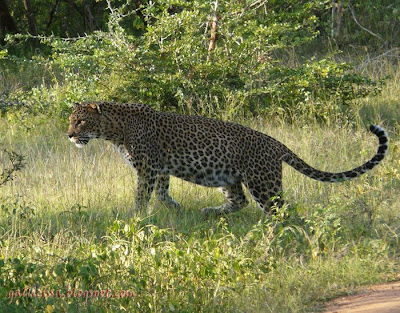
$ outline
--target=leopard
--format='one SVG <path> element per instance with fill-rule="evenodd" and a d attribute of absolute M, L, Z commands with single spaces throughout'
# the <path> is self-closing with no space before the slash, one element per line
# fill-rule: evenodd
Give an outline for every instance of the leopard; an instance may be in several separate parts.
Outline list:
<path fill-rule="evenodd" d="M 250 204 L 242 187 L 246 187 L 260 209 L 265 213 L 272 212 L 282 205 L 282 164 L 286 163 L 301 173 L 317 181 L 335 183 L 354 179 L 371 170 L 383 160 L 388 151 L 389 137 L 386 131 L 379 125 L 371 125 L 370 130 L 379 140 L 378 150 L 370 160 L 353 169 L 337 173 L 322 171 L 310 166 L 281 142 L 263 133 L 239 124 L 197 115 L 188 115 L 159 111 L 146 104 L 89 101 L 74 104 L 72 113 L 69 117 L 69 127 L 67 133 L 69 140 L 79 148 L 84 147 L 91 139 L 103 139 L 112 143 L 125 159 L 137 172 L 137 186 L 134 206 L 134 210 L 142 210 L 148 207 L 153 190 L 159 201 L 169 207 L 181 210 L 181 205 L 171 197 L 169 190 L 171 176 L 196 184 L 209 187 L 218 187 L 226 197 L 226 201 L 223 205 L 201 209 L 203 214 L 226 214 L 238 211 Z"/>

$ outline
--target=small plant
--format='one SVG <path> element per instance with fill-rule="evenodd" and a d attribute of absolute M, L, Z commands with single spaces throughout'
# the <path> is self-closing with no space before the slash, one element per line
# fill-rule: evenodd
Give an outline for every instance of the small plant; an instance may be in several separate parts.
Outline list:
<path fill-rule="evenodd" d="M 0 187 L 4 185 L 8 182 L 12 180 L 16 172 L 21 170 L 25 165 L 23 156 L 15 152 L 10 150 L 4 149 L 3 151 L 5 155 L 7 155 L 10 164 L 9 167 L 2 169 L 2 171 L 0 175 Z M 5 163 L 4 161 L 3 164 Z"/>

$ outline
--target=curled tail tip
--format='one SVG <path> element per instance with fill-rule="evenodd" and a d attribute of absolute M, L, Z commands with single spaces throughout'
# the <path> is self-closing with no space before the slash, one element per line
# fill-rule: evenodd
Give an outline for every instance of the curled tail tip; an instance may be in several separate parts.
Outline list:
<path fill-rule="evenodd" d="M 370 125 L 370 131 L 379 137 L 385 136 L 383 137 L 388 137 L 388 134 L 386 132 L 381 126 L 377 125 Z"/>
<path fill-rule="evenodd" d="M 378 125 L 371 125 L 370 128 L 371 132 L 375 134 L 378 137 L 379 141 L 379 145 L 378 150 L 375 156 L 371 159 L 370 163 L 371 163 L 372 167 L 379 163 L 385 156 L 387 154 L 388 150 L 388 144 L 389 138 L 387 133 L 383 128 Z"/>
<path fill-rule="evenodd" d="M 376 135 L 379 139 L 379 142 L 380 146 L 386 146 L 386 150 L 388 144 L 389 138 L 387 133 L 383 128 L 378 125 L 371 125 L 370 127 L 370 131 Z"/>

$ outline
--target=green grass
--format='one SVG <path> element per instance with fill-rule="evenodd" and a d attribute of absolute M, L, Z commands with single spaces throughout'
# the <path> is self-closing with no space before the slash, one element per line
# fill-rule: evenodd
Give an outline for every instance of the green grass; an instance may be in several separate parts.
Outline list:
<path fill-rule="evenodd" d="M 30 129 L 2 119 L 0 123 L 0 141 L 3 147 L 14 150 L 26 156 L 26 166 L 11 182 L 0 188 L 1 209 L 0 214 L 0 312 L 26 311 L 111 312 L 119 310 L 149 312 L 306 312 L 318 310 L 324 301 L 337 295 L 351 292 L 363 285 L 393 278 L 399 272 L 400 200 L 400 171 L 398 130 L 393 122 L 390 129 L 391 143 L 389 155 L 376 169 L 356 180 L 339 184 L 330 184 L 313 181 L 286 166 L 284 170 L 284 191 L 288 205 L 275 216 L 264 216 L 253 202 L 240 212 L 221 218 L 204 218 L 199 211 L 202 207 L 221 204 L 223 197 L 217 190 L 198 186 L 173 178 L 171 192 L 184 208 L 178 212 L 163 206 L 155 200 L 151 201 L 152 212 L 132 212 L 136 180 L 134 172 L 107 142 L 93 141 L 83 149 L 76 149 L 65 136 L 67 125 L 59 122 L 32 123 Z M 250 125 L 282 141 L 310 164 L 320 169 L 335 171 L 345 170 L 360 164 L 375 154 L 377 139 L 364 128 L 354 129 L 347 126 L 289 125 L 284 123 L 278 126 L 262 121 Z M 8 292 L 36 285 L 43 289 L 60 289 L 65 291 L 69 285 L 82 290 L 132 290 L 136 295 L 131 299 L 93 299 L 86 302 L 76 298 L 62 299 L 49 297 L 37 299 L 23 297 L 10 301 Z M 1 152 L 0 158 L 4 167 L 5 154 Z"/>
<path fill-rule="evenodd" d="M 0 187 L 0 312 L 117 312 L 306 312 L 322 310 L 323 303 L 336 296 L 353 292 L 362 286 L 393 279 L 399 275 L 400 197 L 399 125 L 400 117 L 400 71 L 390 64 L 371 65 L 366 74 L 379 79 L 387 74 L 391 76 L 380 95 L 355 104 L 357 120 L 352 122 L 329 120 L 326 126 L 310 123 L 289 124 L 283 120 L 245 120 L 241 122 L 270 135 L 284 143 L 307 162 L 319 169 L 331 171 L 347 170 L 369 159 L 377 151 L 377 138 L 366 130 L 370 123 L 379 123 L 390 132 L 390 152 L 381 165 L 356 180 L 335 184 L 317 182 L 305 177 L 288 166 L 284 167 L 284 195 L 287 205 L 274 216 L 265 216 L 252 201 L 248 207 L 239 212 L 220 218 L 204 218 L 199 211 L 204 207 L 221 204 L 225 199 L 216 189 L 200 187 L 177 179 L 172 180 L 171 193 L 183 206 L 179 212 L 163 206 L 153 198 L 151 202 L 152 213 L 132 211 L 136 181 L 135 173 L 109 143 L 95 140 L 83 149 L 78 149 L 66 139 L 67 122 L 54 121 L 20 111 L 0 118 L 0 170 L 8 167 L 6 148 L 25 155 L 25 168 L 17 172 L 14 180 Z M 80 298 L 39 298 L 19 297 L 8 299 L 12 292 L 35 286 L 44 290 L 75 288 L 79 290 L 132 290 L 135 294 L 132 299 L 106 298 L 84 300 Z M 22 95 L 25 89 L 37 85 L 40 77 L 47 82 L 45 69 L 32 65 L 28 69 L 2 69 L 0 84 L 0 93 Z M 74 88 L 57 83 L 48 93 L 36 90 L 36 102 L 59 103 Z M 26 72 L 30 72 L 24 87 L 20 81 Z"/>
<path fill-rule="evenodd" d="M 395 66 L 384 60 L 379 61 L 381 62 L 374 62 L 363 70 L 367 71 L 366 75 L 372 76 L 376 79 L 381 79 L 385 77 L 389 77 L 379 97 L 373 97 L 359 101 L 359 110 L 360 122 L 373 123 L 382 120 L 386 123 L 396 126 L 398 130 L 400 123 L 400 70 Z"/>

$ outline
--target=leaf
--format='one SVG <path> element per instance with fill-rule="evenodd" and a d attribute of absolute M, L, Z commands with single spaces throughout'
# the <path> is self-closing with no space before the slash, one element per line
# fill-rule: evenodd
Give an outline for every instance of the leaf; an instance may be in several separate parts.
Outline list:
<path fill-rule="evenodd" d="M 52 305 L 47 305 L 45 309 L 45 312 L 48 313 L 52 313 L 54 310 L 54 306 Z"/>

